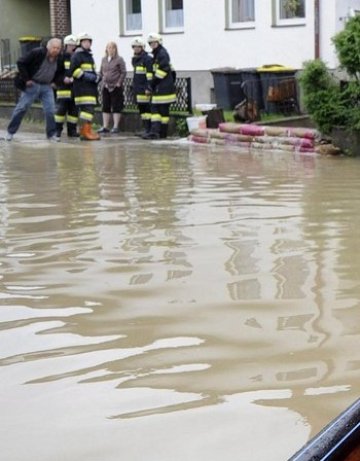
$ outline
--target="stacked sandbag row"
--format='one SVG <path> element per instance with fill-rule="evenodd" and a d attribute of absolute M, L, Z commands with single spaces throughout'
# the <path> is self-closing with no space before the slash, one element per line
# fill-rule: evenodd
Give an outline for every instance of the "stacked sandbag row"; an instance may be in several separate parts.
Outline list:
<path fill-rule="evenodd" d="M 189 139 L 195 143 L 212 144 L 233 144 L 245 148 L 250 148 L 267 150 L 271 149 L 282 150 L 291 152 L 335 154 L 339 151 L 331 145 L 322 143 L 320 134 L 316 129 L 284 127 L 265 126 L 249 124 L 227 123 L 220 123 L 218 129 L 198 129 L 192 130 Z"/>

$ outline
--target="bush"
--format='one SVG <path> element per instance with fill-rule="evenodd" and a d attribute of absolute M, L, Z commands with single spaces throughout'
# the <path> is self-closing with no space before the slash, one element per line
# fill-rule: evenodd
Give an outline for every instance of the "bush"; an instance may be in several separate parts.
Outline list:
<path fill-rule="evenodd" d="M 343 125 L 347 116 L 347 110 L 346 102 L 343 97 L 340 87 L 327 69 L 325 63 L 320 60 L 315 60 L 304 63 L 304 70 L 299 79 L 304 95 L 304 105 L 318 127 L 324 134 L 329 134 L 333 125 Z"/>
<path fill-rule="evenodd" d="M 304 96 L 304 105 L 318 127 L 325 134 L 329 134 L 334 126 L 342 126 L 349 130 L 360 129 L 360 17 L 357 16 L 348 20 L 344 30 L 340 32 L 332 39 L 341 65 L 345 70 L 351 79 L 341 85 L 339 81 L 335 79 L 322 60 L 318 60 L 308 61 L 304 63 L 304 70 L 300 78 L 300 84 L 302 88 Z"/>
<path fill-rule="evenodd" d="M 340 32 L 334 36 L 332 40 L 335 46 L 340 64 L 343 69 L 345 69 L 349 76 L 353 77 L 357 80 L 359 80 L 360 74 L 360 16 L 355 16 L 347 21 L 345 28 Z"/>

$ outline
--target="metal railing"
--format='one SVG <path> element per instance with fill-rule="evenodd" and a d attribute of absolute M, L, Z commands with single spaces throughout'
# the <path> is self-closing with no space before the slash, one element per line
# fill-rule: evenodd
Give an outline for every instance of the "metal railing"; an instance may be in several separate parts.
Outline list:
<path fill-rule="evenodd" d="M 191 78 L 182 78 L 177 77 L 175 84 L 175 89 L 177 98 L 176 102 L 171 105 L 170 110 L 171 112 L 192 113 Z M 132 86 L 132 77 L 126 77 L 124 83 L 124 106 L 125 110 L 138 110 L 137 106 L 134 92 Z M 100 104 L 101 102 L 101 91 L 99 91 Z"/>

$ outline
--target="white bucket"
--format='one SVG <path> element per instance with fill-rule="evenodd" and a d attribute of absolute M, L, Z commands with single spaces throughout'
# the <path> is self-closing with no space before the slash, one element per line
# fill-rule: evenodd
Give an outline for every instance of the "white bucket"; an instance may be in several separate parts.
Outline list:
<path fill-rule="evenodd" d="M 201 129 L 206 128 L 206 121 L 207 115 L 203 115 L 205 116 L 189 117 L 186 118 L 186 119 L 189 132 L 196 129 Z"/>
<path fill-rule="evenodd" d="M 209 111 L 214 109 L 218 106 L 215 104 L 196 104 L 195 106 L 196 110 L 203 112 Z"/>

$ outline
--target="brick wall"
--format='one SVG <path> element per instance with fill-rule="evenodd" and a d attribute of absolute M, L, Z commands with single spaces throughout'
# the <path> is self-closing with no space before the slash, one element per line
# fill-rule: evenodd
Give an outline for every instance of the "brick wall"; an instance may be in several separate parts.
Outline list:
<path fill-rule="evenodd" d="M 70 16 L 70 0 L 50 0 L 50 13 L 51 35 L 54 36 L 61 38 L 71 33 Z"/>

